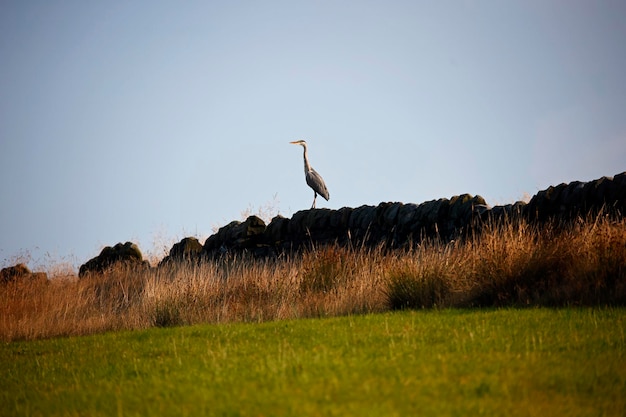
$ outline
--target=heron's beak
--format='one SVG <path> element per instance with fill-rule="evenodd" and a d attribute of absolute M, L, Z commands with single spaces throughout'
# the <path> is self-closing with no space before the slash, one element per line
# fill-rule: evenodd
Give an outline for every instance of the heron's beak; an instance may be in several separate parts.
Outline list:
<path fill-rule="evenodd" d="M 292 144 L 299 144 L 299 142 L 295 141 L 292 141 L 288 143 Z"/>

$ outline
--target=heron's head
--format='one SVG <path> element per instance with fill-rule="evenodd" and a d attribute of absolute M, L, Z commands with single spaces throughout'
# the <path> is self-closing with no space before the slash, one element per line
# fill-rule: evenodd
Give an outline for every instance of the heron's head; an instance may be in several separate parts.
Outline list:
<path fill-rule="evenodd" d="M 306 141 L 304 140 L 296 140 L 298 141 L 294 141 L 290 142 L 290 144 L 303 145 L 301 146 L 306 147 Z"/>

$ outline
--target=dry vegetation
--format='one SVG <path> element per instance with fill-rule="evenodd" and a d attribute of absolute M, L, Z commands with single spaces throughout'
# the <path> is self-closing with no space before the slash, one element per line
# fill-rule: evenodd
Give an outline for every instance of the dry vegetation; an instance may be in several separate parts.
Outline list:
<path fill-rule="evenodd" d="M 546 225 L 540 228 L 523 221 L 507 221 L 489 226 L 481 234 L 464 240 L 447 243 L 429 241 L 402 251 L 387 251 L 382 248 L 323 247 L 289 258 L 263 261 L 241 258 L 225 261 L 178 265 L 139 271 L 119 266 L 105 274 L 81 279 L 55 277 L 46 282 L 14 282 L 0 287 L 0 339 L 5 341 L 71 335 L 81 335 L 106 331 L 209 322 L 260 321 L 379 312 L 391 309 L 446 307 L 501 306 L 626 305 L 626 220 L 600 216 L 589 221 L 580 220 L 566 226 Z"/>

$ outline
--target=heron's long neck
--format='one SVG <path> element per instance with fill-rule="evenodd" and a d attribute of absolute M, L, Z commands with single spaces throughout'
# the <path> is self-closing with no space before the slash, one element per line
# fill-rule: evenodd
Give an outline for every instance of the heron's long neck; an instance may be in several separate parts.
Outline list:
<path fill-rule="evenodd" d="M 311 169 L 308 159 L 307 154 L 307 150 L 306 146 L 303 146 L 303 150 L 304 166 L 305 173 L 308 173 Z"/>

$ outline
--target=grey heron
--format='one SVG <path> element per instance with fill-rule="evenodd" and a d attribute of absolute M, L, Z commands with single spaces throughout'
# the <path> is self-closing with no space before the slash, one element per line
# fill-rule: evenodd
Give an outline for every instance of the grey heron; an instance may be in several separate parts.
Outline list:
<path fill-rule="evenodd" d="M 303 154 L 304 160 L 304 167 L 306 183 L 313 189 L 314 193 L 314 198 L 313 203 L 311 209 L 315 208 L 316 198 L 318 194 L 328 201 L 329 199 L 329 193 L 324 181 L 319 173 L 318 173 L 310 166 L 307 155 L 307 144 L 305 140 L 299 140 L 291 142 L 291 144 L 300 145 L 302 146 L 304 150 Z"/>

